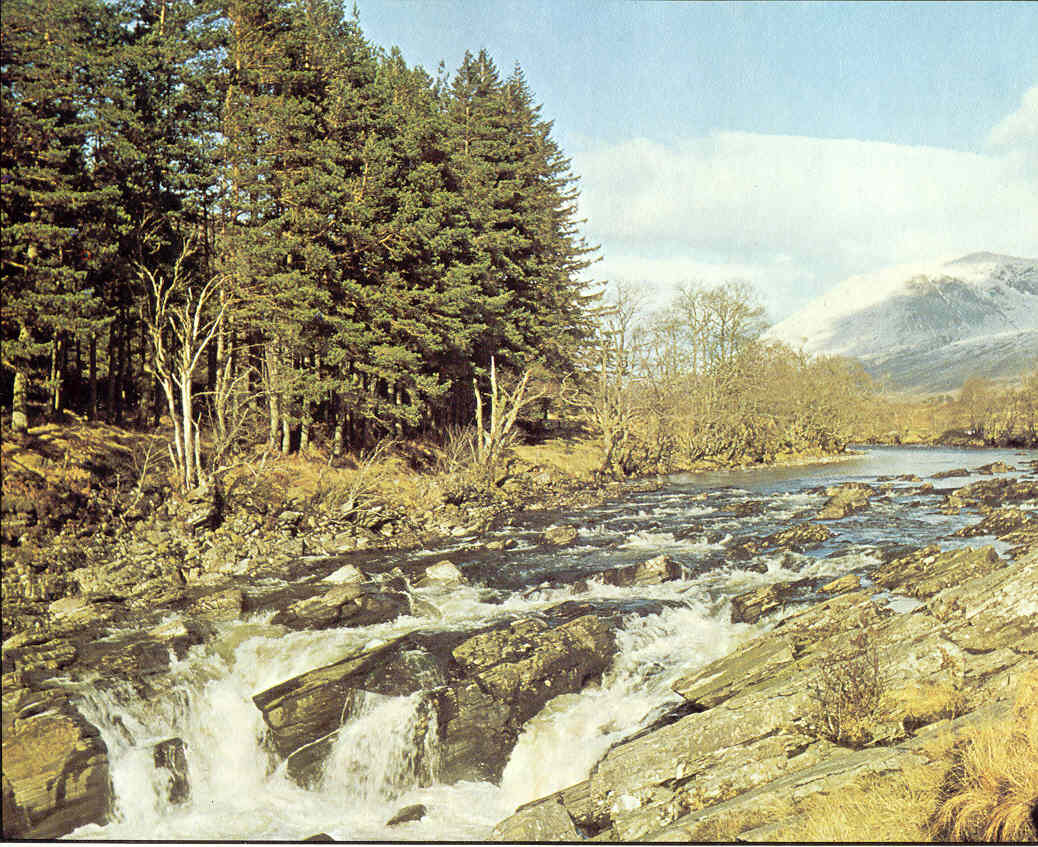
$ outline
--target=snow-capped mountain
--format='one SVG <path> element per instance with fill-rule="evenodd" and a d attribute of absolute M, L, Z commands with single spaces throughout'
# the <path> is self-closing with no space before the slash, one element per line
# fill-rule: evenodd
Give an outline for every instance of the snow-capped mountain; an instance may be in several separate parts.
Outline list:
<path fill-rule="evenodd" d="M 874 377 L 886 379 L 891 387 L 916 392 L 939 392 L 957 389 L 968 376 L 977 375 L 993 378 L 1012 378 L 1038 365 L 1038 260 L 976 252 L 951 262 L 897 267 L 847 279 L 797 313 L 772 327 L 767 336 L 813 352 L 857 357 Z"/>

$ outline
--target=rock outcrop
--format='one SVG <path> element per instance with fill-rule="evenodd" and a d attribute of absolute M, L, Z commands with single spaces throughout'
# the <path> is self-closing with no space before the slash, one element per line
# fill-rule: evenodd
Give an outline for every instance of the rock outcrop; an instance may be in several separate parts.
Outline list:
<path fill-rule="evenodd" d="M 1000 559 L 991 548 L 943 552 L 929 547 L 888 564 L 879 576 L 890 588 L 922 599 L 912 614 L 897 614 L 887 607 L 881 594 L 850 590 L 788 616 L 767 633 L 740 646 L 730 655 L 690 672 L 673 686 L 689 704 L 693 713 L 613 747 L 593 768 L 585 781 L 523 807 L 495 828 L 494 837 L 503 840 L 574 840 L 574 833 L 597 840 L 768 840 L 775 827 L 799 814 L 799 804 L 810 796 L 831 793 L 866 778 L 879 779 L 928 761 L 926 750 L 939 726 L 951 732 L 1004 714 L 1019 679 L 1038 662 L 1038 551 L 1011 563 Z M 860 713 L 831 695 L 833 675 L 866 673 L 870 663 L 855 663 L 854 656 L 877 657 L 876 696 Z M 832 732 L 833 716 L 841 709 L 845 719 L 858 721 L 855 736 Z"/>
<path fill-rule="evenodd" d="M 871 498 L 876 492 L 872 487 L 864 483 L 847 483 L 841 485 L 828 488 L 825 493 L 829 498 L 817 516 L 820 520 L 832 520 L 841 519 L 855 512 L 860 511 L 868 507 Z"/>
<path fill-rule="evenodd" d="M 555 696 L 578 691 L 599 678 L 614 656 L 615 644 L 609 621 L 592 615 L 570 617 L 554 626 L 542 619 L 524 618 L 468 636 L 456 633 L 410 634 L 385 645 L 291 679 L 252 698 L 268 724 L 270 745 L 279 756 L 290 759 L 289 772 L 304 784 L 313 778 L 329 746 L 325 744 L 348 716 L 358 691 L 397 696 L 427 691 L 428 708 L 436 714 L 442 761 L 434 767 L 440 780 L 451 783 L 463 779 L 498 780 L 523 724 Z"/>
<path fill-rule="evenodd" d="M 112 800 L 107 750 L 96 729 L 83 718 L 65 693 L 58 690 L 34 691 L 16 687 L 5 676 L 3 698 L 3 734 L 2 757 L 3 789 L 3 835 L 5 839 L 53 839 L 61 837 L 86 824 L 105 822 Z"/>

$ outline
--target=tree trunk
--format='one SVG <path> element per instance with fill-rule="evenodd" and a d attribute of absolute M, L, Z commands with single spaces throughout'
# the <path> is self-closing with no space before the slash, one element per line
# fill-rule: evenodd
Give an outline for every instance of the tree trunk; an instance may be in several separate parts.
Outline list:
<path fill-rule="evenodd" d="M 15 370 L 14 376 L 12 402 L 12 431 L 16 434 L 26 434 L 28 429 L 28 379 L 27 365 Z M 19 332 L 19 340 L 26 344 L 29 340 L 30 334 L 28 328 L 23 325 Z"/>
<path fill-rule="evenodd" d="M 89 406 L 88 413 L 91 420 L 96 419 L 97 415 L 98 386 L 97 375 L 97 338 L 95 333 L 91 333 L 89 347 Z"/>

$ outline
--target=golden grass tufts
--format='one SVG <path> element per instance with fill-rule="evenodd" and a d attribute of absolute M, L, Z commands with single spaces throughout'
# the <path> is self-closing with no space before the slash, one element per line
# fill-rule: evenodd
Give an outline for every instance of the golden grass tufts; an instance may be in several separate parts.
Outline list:
<path fill-rule="evenodd" d="M 928 819 L 939 795 L 943 772 L 941 767 L 919 765 L 892 773 L 870 775 L 831 794 L 811 796 L 801 803 L 798 816 L 769 834 L 769 840 L 803 842 L 888 842 L 929 840 Z"/>
<path fill-rule="evenodd" d="M 942 790 L 941 802 L 933 821 L 933 835 L 940 839 L 958 841 L 1034 841 L 1038 836 L 1032 818 L 1033 811 L 1038 805 L 1038 668 L 1025 674 L 1020 680 L 1016 704 L 1010 717 L 1005 721 L 980 727 L 954 749 L 954 763 L 947 775 Z"/>

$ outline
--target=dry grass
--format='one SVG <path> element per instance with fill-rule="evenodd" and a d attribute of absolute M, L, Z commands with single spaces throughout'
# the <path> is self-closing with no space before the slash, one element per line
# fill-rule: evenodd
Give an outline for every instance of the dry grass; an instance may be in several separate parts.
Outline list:
<path fill-rule="evenodd" d="M 942 787 L 942 801 L 934 819 L 934 834 L 942 840 L 965 841 L 1033 841 L 1038 837 L 1032 817 L 1038 807 L 1038 668 L 1023 677 L 1012 716 L 1003 723 L 982 727 L 955 747 L 953 756 L 954 762 Z"/>
<path fill-rule="evenodd" d="M 555 438 L 536 445 L 516 445 L 513 449 L 513 454 L 521 461 L 530 466 L 543 468 L 553 475 L 576 478 L 582 480 L 591 480 L 601 468 L 603 451 L 599 441 L 592 439 L 567 439 Z"/>
<path fill-rule="evenodd" d="M 887 842 L 932 840 L 927 823 L 938 798 L 944 770 L 941 766 L 919 766 L 891 774 L 872 775 L 842 789 L 838 793 L 809 797 L 800 806 L 798 816 L 771 834 L 776 841 L 821 842 Z"/>
<path fill-rule="evenodd" d="M 922 750 L 932 761 L 893 773 L 870 775 L 834 793 L 809 797 L 791 811 L 787 823 L 769 832 L 769 840 L 808 842 L 931 841 L 989 841 L 1034 842 L 1038 837 L 1031 819 L 1038 800 L 1038 668 L 1021 677 L 1015 708 L 1007 719 L 961 730 L 956 737 L 949 732 L 937 733 Z"/>
<path fill-rule="evenodd" d="M 818 658 L 818 674 L 810 686 L 810 691 L 817 704 L 813 719 L 816 732 L 823 738 L 843 746 L 862 747 L 872 740 L 879 705 L 884 693 L 884 682 L 880 667 L 879 647 L 875 638 L 868 629 L 863 629 L 846 643 L 834 647 Z"/>

